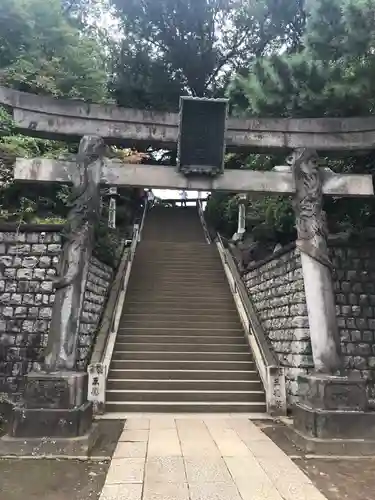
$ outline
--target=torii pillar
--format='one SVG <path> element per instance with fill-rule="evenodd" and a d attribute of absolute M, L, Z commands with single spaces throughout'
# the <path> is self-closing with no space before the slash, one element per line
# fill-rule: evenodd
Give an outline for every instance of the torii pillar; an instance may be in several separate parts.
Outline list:
<path fill-rule="evenodd" d="M 328 253 L 326 220 L 323 208 L 323 169 L 318 168 L 316 152 L 304 149 L 295 150 L 291 158 L 291 165 L 296 187 L 296 194 L 294 200 L 294 208 L 296 216 L 297 240 L 297 247 L 300 251 L 309 321 L 311 343 L 315 370 L 311 374 L 299 377 L 300 400 L 295 409 L 294 426 L 298 444 L 302 444 L 309 451 L 319 451 L 320 440 L 339 439 L 346 445 L 351 438 L 362 439 L 375 439 L 375 413 L 369 413 L 365 380 L 352 374 L 348 375 L 343 372 L 332 276 L 332 267 Z"/>

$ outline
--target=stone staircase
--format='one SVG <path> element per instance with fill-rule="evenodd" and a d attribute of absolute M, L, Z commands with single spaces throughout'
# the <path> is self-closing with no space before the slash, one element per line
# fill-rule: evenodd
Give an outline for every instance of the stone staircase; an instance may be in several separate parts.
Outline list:
<path fill-rule="evenodd" d="M 171 208 L 153 207 L 147 216 L 141 242 L 136 253 L 108 378 L 106 411 L 114 412 L 266 412 L 264 390 L 252 359 L 216 247 L 205 242 L 203 231 L 196 208 Z"/>

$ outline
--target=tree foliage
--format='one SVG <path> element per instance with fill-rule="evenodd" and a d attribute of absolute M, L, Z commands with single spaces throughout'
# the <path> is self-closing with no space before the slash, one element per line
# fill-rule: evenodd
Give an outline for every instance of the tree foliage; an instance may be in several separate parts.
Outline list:
<path fill-rule="evenodd" d="M 68 14 L 67 6 L 57 0 L 1 0 L 0 5 L 0 84 L 20 90 L 40 94 L 47 94 L 56 97 L 70 97 L 100 102 L 108 99 L 106 66 L 103 48 L 95 34 L 89 29 L 82 29 L 82 20 L 78 21 L 77 9 L 72 18 Z M 1 212 L 3 218 L 29 220 L 39 216 L 60 218 L 65 216 L 66 212 L 64 189 L 56 185 L 36 185 L 32 187 L 13 183 L 13 163 L 16 157 L 37 157 L 44 156 L 55 157 L 69 152 L 68 147 L 63 143 L 18 135 L 13 124 L 10 116 L 4 109 L 0 109 L 0 174 Z M 76 145 L 71 145 L 71 152 L 75 151 Z"/>
<path fill-rule="evenodd" d="M 0 5 L 0 83 L 24 91 L 105 103 L 114 98 L 119 104 L 130 107 L 166 110 L 178 108 L 179 95 L 215 97 L 228 95 L 232 113 L 245 116 L 302 117 L 373 115 L 375 103 L 375 0 L 1 0 Z M 0 110 L 0 149 L 3 158 L 1 168 L 3 206 L 16 210 L 20 199 L 28 211 L 34 202 L 22 188 L 10 184 L 9 158 L 16 156 L 58 155 L 66 152 L 66 146 L 59 143 L 18 136 L 6 112 Z M 248 197 L 248 228 L 260 226 L 282 233 L 293 235 L 293 221 L 290 200 L 273 197 L 260 198 Z M 330 225 L 334 230 L 375 222 L 375 208 L 371 201 L 333 199 L 326 202 Z M 236 196 L 214 194 L 207 208 L 218 225 L 228 233 L 235 231 L 238 200 Z M 366 152 L 360 156 L 324 160 L 336 172 L 374 172 L 375 154 Z M 270 169 L 285 159 L 268 155 L 227 155 L 227 168 Z M 64 194 L 52 187 L 47 196 L 54 211 L 63 202 Z M 166 152 L 162 162 L 174 163 L 176 152 Z"/>
<path fill-rule="evenodd" d="M 0 83 L 23 91 L 76 98 L 80 98 L 97 102 L 103 101 L 107 96 L 107 78 L 104 53 L 98 41 L 88 33 L 83 34 L 65 15 L 59 0 L 2 0 L 0 4 Z"/>
<path fill-rule="evenodd" d="M 309 0 L 304 7 L 306 24 L 297 49 L 291 48 L 285 52 L 275 51 L 257 58 L 251 62 L 247 72 L 238 73 L 232 81 L 228 89 L 232 110 L 236 114 L 241 116 L 296 117 L 337 117 L 373 115 L 375 100 L 375 0 Z M 330 229 L 334 231 L 353 228 L 360 229 L 367 225 L 375 223 L 375 203 L 371 200 L 326 199 L 326 207 Z M 375 154 L 369 153 L 343 158 L 322 158 L 323 163 L 337 172 L 374 173 Z M 262 211 L 264 218 L 270 205 L 268 200 Z"/>
<path fill-rule="evenodd" d="M 256 57 L 284 47 L 298 47 L 304 21 L 301 1 L 278 0 L 112 0 L 122 19 L 124 35 L 114 73 L 114 87 L 117 99 L 124 105 L 135 102 L 148 107 L 176 107 L 179 103 L 177 97 L 182 94 L 189 94 L 197 96 L 216 96 L 222 94 L 232 73 L 238 71 Z"/>
<path fill-rule="evenodd" d="M 236 96 L 245 98 L 236 109 L 240 113 L 244 111 L 253 115 L 274 116 L 347 116 L 368 115 L 373 113 L 375 101 L 375 25 L 375 0 L 319 0 L 309 2 L 306 7 L 308 16 L 305 31 L 302 38 L 302 50 L 287 54 L 274 53 L 267 57 L 259 58 L 252 64 L 250 74 L 236 77 L 232 83 L 229 94 L 234 97 L 234 107 L 236 107 Z M 241 106 L 246 101 L 246 107 Z"/>

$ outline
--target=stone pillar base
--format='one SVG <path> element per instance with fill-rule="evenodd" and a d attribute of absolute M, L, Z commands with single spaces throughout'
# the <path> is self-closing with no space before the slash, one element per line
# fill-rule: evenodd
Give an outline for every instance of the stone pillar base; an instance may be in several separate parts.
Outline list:
<path fill-rule="evenodd" d="M 300 403 L 308 407 L 322 410 L 361 411 L 366 411 L 368 407 L 368 403 L 365 380 L 354 374 L 349 376 L 334 376 L 317 373 L 308 375 L 303 375 L 298 377 L 300 399 Z"/>
<path fill-rule="evenodd" d="M 20 438 L 16 438 L 6 435 L 0 438 L 0 456 L 24 456 L 54 458 L 65 457 L 88 458 L 99 436 L 99 429 L 98 424 L 93 424 L 85 435 L 72 438 L 46 437 Z"/>
<path fill-rule="evenodd" d="M 313 374 L 299 377 L 301 401 L 294 407 L 294 428 L 295 436 L 291 439 L 299 445 L 303 444 L 306 451 L 320 450 L 331 446 L 335 449 L 346 450 L 352 445 L 358 450 L 359 445 L 365 441 L 375 443 L 375 412 L 368 411 L 368 406 L 365 381 L 355 376 L 343 377 L 320 374 Z M 364 451 L 368 448 L 363 445 Z"/>
<path fill-rule="evenodd" d="M 23 400 L 13 408 L 7 434 L 0 442 L 0 453 L 21 455 L 25 452 L 46 455 L 87 455 L 94 444 L 97 436 L 96 430 L 93 426 L 93 414 L 92 403 L 87 401 L 87 374 L 76 372 L 56 372 L 52 373 L 40 372 L 27 374 Z"/>

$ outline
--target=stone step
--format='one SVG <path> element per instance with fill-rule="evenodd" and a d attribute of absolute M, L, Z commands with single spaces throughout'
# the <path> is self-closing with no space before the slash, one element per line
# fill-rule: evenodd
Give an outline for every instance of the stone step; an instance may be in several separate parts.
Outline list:
<path fill-rule="evenodd" d="M 189 264 L 196 262 L 201 265 L 206 264 L 218 264 L 220 261 L 220 256 L 215 247 L 215 252 L 209 252 L 199 249 L 188 249 L 160 248 L 156 245 L 152 245 L 152 248 L 143 249 L 139 248 L 136 253 L 134 263 L 143 261 L 151 263 L 152 261 L 168 263 L 177 263 L 181 264 L 185 263 Z M 196 257 L 196 261 L 190 260 Z"/>
<path fill-rule="evenodd" d="M 205 310 L 203 312 L 191 311 L 190 314 L 182 314 L 171 310 L 167 313 L 152 313 L 147 310 L 145 313 L 137 312 L 139 313 L 124 312 L 122 316 L 122 322 L 132 322 L 140 320 L 155 321 L 156 323 L 162 321 L 179 321 L 183 323 L 186 322 L 197 324 L 196 321 L 215 322 L 220 321 L 218 322 L 234 321 L 238 324 L 238 313 L 219 311 L 214 312 Z"/>
<path fill-rule="evenodd" d="M 230 291 L 229 286 L 226 282 L 218 286 L 218 283 L 205 281 L 207 280 L 188 282 L 178 282 L 166 280 L 159 283 L 154 281 L 150 282 L 141 282 L 137 280 L 133 280 L 129 285 L 128 292 L 131 293 L 139 291 L 141 292 L 154 291 L 156 290 L 162 292 L 179 292 L 184 293 L 187 295 L 193 295 L 199 292 L 200 294 L 211 293 L 214 297 L 218 296 L 229 295 Z"/>
<path fill-rule="evenodd" d="M 197 390 L 187 391 L 177 390 L 125 390 L 106 390 L 106 398 L 107 402 L 116 401 L 122 402 L 127 400 L 136 401 L 162 402 L 169 401 L 173 402 L 180 401 L 198 402 L 202 401 L 206 402 L 210 401 L 215 402 L 263 402 L 265 397 L 263 391 L 237 391 L 231 390 L 227 391 Z"/>
<path fill-rule="evenodd" d="M 180 314 L 185 315 L 191 313 L 189 312 L 199 315 L 212 315 L 216 314 L 221 315 L 231 314 L 236 315 L 238 314 L 233 303 L 231 304 L 214 303 L 205 305 L 198 302 L 194 303 L 189 302 L 185 303 L 171 302 L 168 303 L 164 302 L 132 302 L 126 301 L 124 307 L 123 314 L 140 314 L 146 312 L 149 314 Z"/>
<path fill-rule="evenodd" d="M 166 319 L 148 319 L 145 317 L 143 318 L 135 319 L 131 320 L 126 318 L 121 319 L 120 326 L 122 328 L 126 327 L 131 328 L 156 328 L 154 327 L 163 328 L 186 328 L 193 327 L 198 329 L 205 328 L 212 328 L 233 329 L 241 327 L 240 320 L 236 318 L 223 320 L 214 318 L 210 319 L 195 317 L 193 321 L 190 319 L 182 320 L 170 318 Z"/>
<path fill-rule="evenodd" d="M 138 369 L 159 370 L 201 370 L 216 371 L 220 370 L 229 371 L 242 371 L 246 370 L 255 371 L 255 364 L 252 360 L 244 361 L 232 361 L 224 360 L 210 361 L 206 360 L 202 361 L 194 360 L 167 360 L 133 359 L 116 359 L 112 358 L 110 369 L 117 369 L 121 370 L 125 369 L 140 370 Z"/>
<path fill-rule="evenodd" d="M 199 262 L 176 262 L 172 261 L 157 262 L 157 270 L 162 271 L 177 271 L 189 272 L 193 274 L 199 274 L 202 272 L 209 274 L 222 272 L 222 269 L 219 268 L 221 264 L 219 260 L 208 265 L 203 264 Z M 141 259 L 138 264 L 135 259 L 134 264 L 132 267 L 132 273 L 136 274 L 139 272 L 145 271 L 147 273 L 155 271 L 155 265 L 156 261 L 154 259 L 145 262 L 145 259 Z"/>
<path fill-rule="evenodd" d="M 249 352 L 204 352 L 186 351 L 182 352 L 170 351 L 119 351 L 116 345 L 112 360 L 139 360 L 162 361 L 184 361 L 191 362 L 200 361 L 207 362 L 211 361 L 215 362 L 226 361 L 241 362 L 252 361 L 252 358 Z"/>
<path fill-rule="evenodd" d="M 110 373 L 110 377 L 107 382 L 107 391 L 133 391 L 137 390 L 144 391 L 203 391 L 254 391 L 262 393 L 262 387 L 260 380 L 214 380 L 198 379 L 194 380 L 180 379 L 167 380 L 165 379 L 156 379 L 148 380 L 143 378 L 137 379 L 132 379 L 120 378 L 118 372 L 115 379 L 114 374 Z"/>
<path fill-rule="evenodd" d="M 151 275 L 147 278 L 140 276 L 134 276 L 132 280 L 130 280 L 128 289 L 130 294 L 134 291 L 147 291 L 162 290 L 160 291 L 170 290 L 184 292 L 190 292 L 194 293 L 200 289 L 204 292 L 207 292 L 215 296 L 215 292 L 219 295 L 228 294 L 231 292 L 227 281 L 219 279 L 214 280 L 203 277 L 197 280 L 185 279 L 182 277 L 171 275 L 166 276 L 162 278 Z"/>
<path fill-rule="evenodd" d="M 192 304 L 197 303 L 202 304 L 210 304 L 228 303 L 233 304 L 233 298 L 229 291 L 225 291 L 223 293 L 216 291 L 214 297 L 211 292 L 200 291 L 200 293 L 187 291 L 184 292 L 180 290 L 177 294 L 175 290 L 159 291 L 156 288 L 148 291 L 142 290 L 134 290 L 131 292 L 127 291 L 127 299 L 133 303 L 136 302 L 160 302 L 165 304 L 168 303 L 177 303 L 184 304 L 186 301 Z"/>
<path fill-rule="evenodd" d="M 159 346 L 158 350 L 162 350 L 162 346 L 175 345 L 176 347 L 181 344 L 181 348 L 185 348 L 186 345 L 197 347 L 202 344 L 205 348 L 208 346 L 218 348 L 222 345 L 226 347 L 233 346 L 245 346 L 248 350 L 248 344 L 246 343 L 244 335 L 230 336 L 218 336 L 214 335 L 201 337 L 196 335 L 197 336 L 155 335 L 136 335 L 131 334 L 127 335 L 117 335 L 117 342 L 119 346 L 124 343 L 129 345 L 134 344 L 147 346 L 151 344 Z"/>
<path fill-rule="evenodd" d="M 126 342 L 123 337 L 116 342 L 115 348 L 116 352 L 132 351 L 139 352 L 149 351 L 164 352 L 162 351 L 180 353 L 190 352 L 201 353 L 205 352 L 210 353 L 223 352 L 227 353 L 240 352 L 248 353 L 248 346 L 243 338 L 243 343 L 221 344 L 183 343 L 158 343 L 154 337 L 154 342 L 150 343 L 138 342 L 134 343 Z"/>
<path fill-rule="evenodd" d="M 124 379 L 129 380 L 133 379 L 150 380 L 177 380 L 196 381 L 205 380 L 218 381 L 223 380 L 232 381 L 236 380 L 243 381 L 252 381 L 260 383 L 258 375 L 255 370 L 210 370 L 188 369 L 132 369 L 128 368 L 120 369 L 111 368 L 109 372 L 109 379 Z"/>
<path fill-rule="evenodd" d="M 184 285 L 189 284 L 189 285 L 194 284 L 200 285 L 201 283 L 214 284 L 229 285 L 224 274 L 216 272 L 209 274 L 201 272 L 195 276 L 189 271 L 179 272 L 171 271 L 169 270 L 165 272 L 159 269 L 156 269 L 152 272 L 141 272 L 135 273 L 133 279 L 135 278 L 139 282 L 143 282 L 151 279 L 159 285 L 168 282 L 174 282 L 177 280 L 183 282 Z"/>
<path fill-rule="evenodd" d="M 198 329 L 193 326 L 183 328 L 179 327 L 178 328 L 172 327 L 164 328 L 156 327 L 148 328 L 126 327 L 120 325 L 117 337 L 118 339 L 129 334 L 136 335 L 172 335 L 181 337 L 190 336 L 198 337 L 202 336 L 225 337 L 230 336 L 237 337 L 241 335 L 243 339 L 243 329 L 239 327 L 235 328 L 208 328 L 204 329 L 202 328 Z"/>
<path fill-rule="evenodd" d="M 204 402 L 190 402 L 186 401 L 182 402 L 148 402 L 127 401 L 123 402 L 112 402 L 106 404 L 106 411 L 117 413 L 130 413 L 134 412 L 141 413 L 266 413 L 266 404 L 262 402 L 224 402 L 226 403 L 208 401 Z"/>
<path fill-rule="evenodd" d="M 213 297 L 210 295 L 192 296 L 186 295 L 183 297 L 177 296 L 174 294 L 160 296 L 156 295 L 152 300 L 148 299 L 143 299 L 141 294 L 126 294 L 125 308 L 128 305 L 139 305 L 144 304 L 145 308 L 146 308 L 151 304 L 159 306 L 168 307 L 169 305 L 183 307 L 209 308 L 214 307 L 228 307 L 230 304 L 231 308 L 235 307 L 233 298 L 230 293 L 221 296 L 217 295 Z M 153 290 L 151 294 L 156 293 Z"/>
<path fill-rule="evenodd" d="M 188 211 L 172 209 L 159 211 L 156 207 L 149 212 L 140 244 L 137 249 L 107 382 L 107 401 L 106 410 L 112 412 L 266 412 L 264 391 L 246 340 L 216 245 L 208 245 L 204 240 L 203 232 L 196 209 Z"/>

